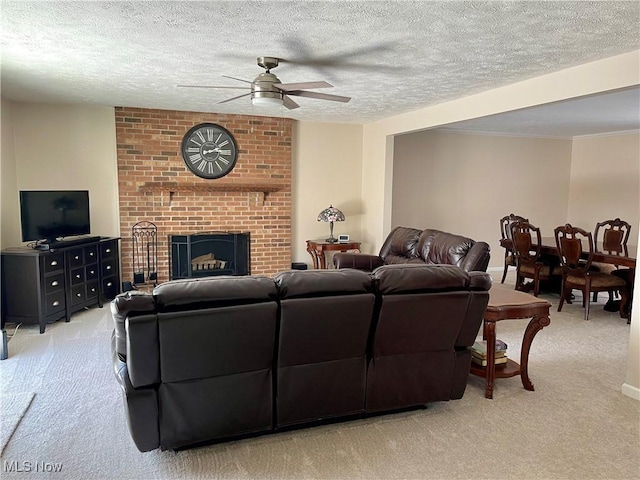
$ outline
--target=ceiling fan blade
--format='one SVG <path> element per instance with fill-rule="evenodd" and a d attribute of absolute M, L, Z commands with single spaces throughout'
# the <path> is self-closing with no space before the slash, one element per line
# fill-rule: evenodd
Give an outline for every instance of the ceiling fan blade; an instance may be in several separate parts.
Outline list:
<path fill-rule="evenodd" d="M 252 84 L 253 82 L 238 78 L 225 75 L 222 75 L 222 77 L 231 79 L 247 83 Z"/>
<path fill-rule="evenodd" d="M 286 51 L 300 52 L 300 57 L 289 59 L 280 59 L 284 62 L 302 64 L 308 65 L 319 64 L 323 66 L 329 66 L 328 61 L 333 61 L 335 65 L 345 59 L 370 55 L 379 55 L 386 52 L 393 53 L 399 46 L 394 42 L 383 42 L 357 47 L 341 53 L 333 52 L 329 55 L 322 56 L 317 54 L 317 45 L 313 45 L 304 37 L 297 35 L 293 35 L 281 41 Z"/>
<path fill-rule="evenodd" d="M 296 91 L 287 92 L 288 95 L 304 97 L 326 100 L 328 100 L 346 103 L 352 99 L 349 97 L 341 96 L 321 93 L 317 92 L 312 92 L 300 90 Z"/>
<path fill-rule="evenodd" d="M 279 89 L 287 92 L 290 91 L 294 91 L 306 89 L 328 88 L 332 88 L 334 86 L 324 81 L 316 81 L 312 82 L 302 82 L 296 83 L 276 84 L 272 85 Z"/>
<path fill-rule="evenodd" d="M 222 86 L 217 86 L 195 85 L 176 85 L 176 87 L 185 88 L 199 88 L 220 89 L 240 89 L 245 90 L 251 87 L 244 87 Z"/>
<path fill-rule="evenodd" d="M 299 105 L 295 102 L 287 95 L 283 95 L 283 105 L 287 108 L 291 110 L 292 109 L 299 108 Z"/>
<path fill-rule="evenodd" d="M 248 93 L 244 94 L 234 97 L 218 102 L 216 102 L 220 104 L 229 102 L 246 96 L 251 95 L 251 92 Z"/>

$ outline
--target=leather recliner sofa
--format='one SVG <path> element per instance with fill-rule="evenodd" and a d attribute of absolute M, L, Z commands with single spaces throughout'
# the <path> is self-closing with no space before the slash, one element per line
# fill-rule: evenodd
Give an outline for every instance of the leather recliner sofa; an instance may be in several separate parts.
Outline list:
<path fill-rule="evenodd" d="M 451 265 L 387 265 L 368 273 L 352 269 L 279 272 L 274 278 L 256 276 L 212 277 L 171 281 L 157 286 L 152 294 L 133 291 L 118 295 L 110 304 L 115 326 L 112 338 L 113 366 L 124 395 L 126 416 L 132 438 L 140 451 L 178 449 L 230 438 L 270 432 L 329 419 L 348 418 L 462 398 L 470 369 L 470 347 L 477 336 L 486 307 L 491 280 L 487 273 L 469 272 Z"/>
<path fill-rule="evenodd" d="M 379 255 L 346 252 L 342 253 L 336 253 L 333 258 L 334 265 L 338 268 L 351 268 L 370 272 L 379 266 L 391 264 L 446 264 L 459 266 L 467 271 L 486 271 L 490 258 L 490 246 L 485 242 L 478 242 L 466 237 L 433 229 L 420 230 L 413 228 L 398 226 L 391 231 L 382 246 Z"/>

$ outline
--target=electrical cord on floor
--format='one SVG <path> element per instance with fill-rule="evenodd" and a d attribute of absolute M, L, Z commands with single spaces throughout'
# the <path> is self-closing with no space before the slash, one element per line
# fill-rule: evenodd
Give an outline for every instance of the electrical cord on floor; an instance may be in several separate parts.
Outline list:
<path fill-rule="evenodd" d="M 17 332 L 19 328 L 22 324 L 23 323 L 18 323 L 20 324 L 17 324 L 12 334 L 7 334 L 7 341 L 10 341 Z M 5 327 L 6 329 L 6 324 Z"/>

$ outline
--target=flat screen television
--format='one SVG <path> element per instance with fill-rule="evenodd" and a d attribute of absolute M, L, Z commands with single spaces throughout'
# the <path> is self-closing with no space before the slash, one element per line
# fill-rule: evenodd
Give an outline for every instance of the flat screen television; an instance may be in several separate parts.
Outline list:
<path fill-rule="evenodd" d="M 45 241 L 50 242 L 69 236 L 85 235 L 90 233 L 89 191 L 84 190 L 77 191 L 20 191 L 20 203 L 22 242 L 37 241 Z"/>

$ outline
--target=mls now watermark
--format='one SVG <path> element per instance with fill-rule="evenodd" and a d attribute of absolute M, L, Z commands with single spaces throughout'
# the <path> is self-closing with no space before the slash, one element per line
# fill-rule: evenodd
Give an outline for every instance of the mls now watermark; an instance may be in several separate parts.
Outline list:
<path fill-rule="evenodd" d="M 63 463 L 38 461 L 33 462 L 31 461 L 9 461 L 5 460 L 3 463 L 3 471 L 7 473 L 11 472 L 22 473 L 38 472 L 55 473 L 61 472 L 63 467 Z"/>

